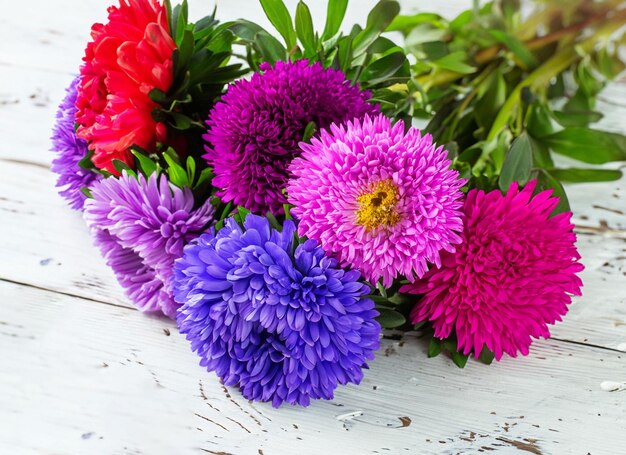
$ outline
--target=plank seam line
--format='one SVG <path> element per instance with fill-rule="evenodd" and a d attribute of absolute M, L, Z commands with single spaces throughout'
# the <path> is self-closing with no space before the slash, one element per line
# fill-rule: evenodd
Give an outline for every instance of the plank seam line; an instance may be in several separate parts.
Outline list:
<path fill-rule="evenodd" d="M 0 161 L 12 164 L 21 165 L 32 167 L 36 167 L 39 168 L 47 170 L 45 171 L 50 171 L 50 166 L 51 165 L 38 162 L 26 160 L 7 158 L 0 158 Z"/>
<path fill-rule="evenodd" d="M 564 339 L 551 336 L 549 339 L 558 341 L 571 344 L 599 349 L 624 354 L 624 352 L 618 349 L 594 344 L 571 340 Z"/>
<path fill-rule="evenodd" d="M 61 291 L 27 283 L 5 278 L 0 277 L 0 282 L 5 282 L 16 285 L 28 287 L 39 290 L 58 294 L 74 298 L 76 298 L 96 303 L 103 304 L 132 311 L 139 311 L 135 308 L 110 302 L 108 302 L 68 292 Z"/>

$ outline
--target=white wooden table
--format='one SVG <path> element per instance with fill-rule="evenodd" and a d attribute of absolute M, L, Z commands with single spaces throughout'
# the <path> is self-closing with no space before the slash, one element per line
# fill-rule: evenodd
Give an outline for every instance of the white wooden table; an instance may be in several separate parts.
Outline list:
<path fill-rule="evenodd" d="M 501 361 L 489 367 L 473 361 L 460 371 L 444 356 L 427 360 L 425 343 L 409 335 L 399 340 L 385 339 L 361 386 L 340 388 L 333 402 L 316 402 L 306 409 L 250 403 L 236 391 L 224 388 L 213 373 L 205 373 L 172 322 L 138 313 L 127 300 L 91 242 L 80 215 L 69 210 L 54 189 L 54 176 L 49 172 L 49 137 L 56 107 L 80 61 L 91 23 L 105 18 L 109 0 L 1 0 L 0 29 L 0 454 L 266 454 L 406 454 L 441 453 L 626 454 L 626 391 L 605 391 L 602 382 L 626 380 L 626 182 L 572 186 L 569 191 L 579 228 L 579 246 L 586 267 L 584 297 L 576 299 L 566 320 L 554 328 L 552 340 L 535 342 L 528 357 Z M 608 114 L 601 126 L 626 133 L 626 86 L 617 84 L 608 89 L 599 108 Z M 241 16 L 265 22 L 255 0 L 220 2 L 222 19 Z M 347 22 L 363 21 L 374 0 L 351 1 Z M 421 7 L 452 14 L 471 2 L 457 0 L 436 6 L 423 2 Z M 197 17 L 211 10 L 209 1 L 191 0 L 192 15 Z M 323 22 L 325 1 L 310 0 L 318 23 Z M 416 6 L 407 0 L 405 11 Z"/>

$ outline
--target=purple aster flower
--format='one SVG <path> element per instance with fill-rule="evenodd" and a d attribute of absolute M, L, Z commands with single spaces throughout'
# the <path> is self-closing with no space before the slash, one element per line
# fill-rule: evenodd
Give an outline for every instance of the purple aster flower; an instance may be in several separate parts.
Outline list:
<path fill-rule="evenodd" d="M 342 265 L 358 268 L 368 280 L 375 282 L 382 278 L 384 286 L 390 286 L 395 278 L 401 275 L 412 281 L 417 277 L 422 277 L 428 269 L 427 262 L 440 266 L 440 250 L 454 252 L 454 244 L 460 243 L 462 194 L 460 190 L 464 183 L 456 171 L 450 169 L 450 163 L 442 147 L 436 148 L 430 135 L 422 136 L 417 129 L 411 128 L 406 133 L 402 121 L 392 125 L 390 120 L 382 115 L 349 122 L 343 126 L 333 126 L 310 144 L 301 144 L 304 153 L 291 164 L 290 170 L 295 177 L 288 185 L 289 202 L 295 206 L 292 212 L 299 220 L 299 234 L 319 241 L 326 252 L 338 258 Z"/>
<path fill-rule="evenodd" d="M 57 153 L 57 157 L 52 161 L 51 170 L 58 175 L 56 187 L 61 188 L 59 194 L 67 200 L 71 208 L 77 210 L 82 210 L 86 196 L 82 193 L 81 188 L 89 186 L 99 175 L 81 167 L 77 164 L 86 156 L 88 151 L 86 142 L 75 135 L 75 119 L 76 109 L 75 104 L 77 93 L 77 86 L 80 78 L 76 77 L 66 91 L 66 95 L 59 107 L 56 116 L 56 123 L 53 129 L 52 142 L 52 151 Z"/>
<path fill-rule="evenodd" d="M 277 407 L 284 402 L 306 406 L 311 399 L 331 399 L 338 384 L 359 383 L 363 376 L 362 369 L 379 346 L 380 326 L 374 319 L 378 314 L 374 309 L 374 303 L 363 295 L 368 294 L 368 286 L 359 281 L 359 272 L 340 269 L 336 260 L 325 256 L 323 251 L 313 239 L 294 246 L 295 224 L 286 220 L 282 232 L 271 228 L 267 219 L 254 215 L 247 215 L 243 228 L 231 218 L 217 234 L 213 231 L 203 235 L 186 247 L 182 258 L 175 262 L 175 300 L 182 304 L 177 316 L 179 327 L 201 358 L 200 364 L 218 375 L 227 386 L 239 385 L 245 398 L 270 402 Z"/>
<path fill-rule="evenodd" d="M 171 310 L 169 316 L 173 318 L 175 310 L 171 292 L 165 289 L 163 280 L 157 277 L 155 269 L 146 265 L 141 257 L 131 248 L 124 248 L 116 237 L 110 234 L 108 230 L 93 229 L 94 242 L 101 251 L 107 265 L 111 267 L 120 285 L 124 288 L 129 299 L 143 311 L 151 312 L 160 311 L 163 306 L 163 302 L 166 302 L 166 307 Z"/>
<path fill-rule="evenodd" d="M 95 182 L 91 189 L 92 199 L 86 199 L 84 217 L 88 225 L 94 232 L 96 243 L 101 249 L 108 263 L 114 270 L 121 285 L 126 288 L 128 297 L 143 311 L 161 311 L 172 319 L 178 306 L 172 299 L 172 269 L 174 260 L 182 255 L 184 245 L 204 231 L 211 222 L 214 209 L 208 200 L 195 210 L 193 194 L 189 188 L 181 189 L 169 183 L 165 175 L 152 174 L 146 179 L 142 174 L 136 178 L 124 172 L 119 178 L 112 177 Z"/>
<path fill-rule="evenodd" d="M 331 69 L 324 69 L 320 63 L 309 64 L 305 59 L 295 62 L 277 62 L 273 68 L 267 63 L 260 66 L 264 73 L 254 74 L 250 80 L 240 80 L 228 87 L 227 92 L 211 112 L 208 122 L 208 132 L 204 137 L 208 142 L 206 158 L 209 164 L 214 167 L 215 177 L 212 183 L 222 190 L 217 194 L 225 201 L 231 201 L 256 213 L 265 214 L 268 210 L 274 213 L 282 213 L 286 199 L 283 193 L 288 177 L 287 168 L 292 159 L 300 154 L 298 143 L 302 140 L 307 125 L 313 121 L 318 129 L 325 128 L 334 123 L 361 117 L 366 114 L 379 112 L 377 106 L 367 103 L 371 93 L 359 89 L 358 85 L 351 85 L 342 72 Z"/>

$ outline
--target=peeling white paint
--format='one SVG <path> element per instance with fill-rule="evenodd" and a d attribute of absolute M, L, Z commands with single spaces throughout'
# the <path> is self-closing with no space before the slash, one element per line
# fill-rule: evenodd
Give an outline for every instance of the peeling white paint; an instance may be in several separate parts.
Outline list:
<path fill-rule="evenodd" d="M 603 381 L 600 385 L 600 386 L 603 391 L 612 392 L 626 390 L 626 382 L 607 381 Z"/>

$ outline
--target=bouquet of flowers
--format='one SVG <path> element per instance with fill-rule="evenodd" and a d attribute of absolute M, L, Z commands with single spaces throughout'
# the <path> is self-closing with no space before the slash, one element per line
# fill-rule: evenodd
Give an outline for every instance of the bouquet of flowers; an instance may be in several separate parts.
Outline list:
<path fill-rule="evenodd" d="M 108 23 L 94 25 L 81 67 L 58 111 L 52 140 L 60 193 L 73 209 L 82 211 L 97 246 L 131 301 L 142 311 L 159 312 L 175 320 L 206 368 L 216 373 L 226 386 L 237 386 L 248 399 L 307 406 L 311 399 L 331 399 L 338 384 L 358 383 L 379 346 L 382 329 L 418 330 L 430 341 L 429 357 L 446 350 L 461 367 L 471 354 L 485 362 L 528 353 L 532 338 L 549 337 L 549 326 L 565 316 L 572 296 L 581 294 L 581 264 L 565 195 L 559 181 L 619 179 L 619 171 L 604 169 L 556 169 L 551 151 L 595 164 L 626 158 L 626 138 L 586 127 L 597 119 L 592 102 L 605 80 L 621 71 L 618 53 L 596 48 L 593 36 L 611 40 L 625 13 L 608 2 L 584 3 L 593 12 L 546 3 L 529 20 L 549 24 L 540 37 L 521 26 L 513 2 L 489 3 L 448 21 L 434 14 L 400 16 L 398 3 L 388 0 L 377 2 L 363 27 L 355 25 L 347 35 L 340 31 L 348 0 L 329 0 L 325 29 L 316 33 L 308 6 L 299 1 L 294 19 L 281 0 L 261 0 L 264 11 L 280 37 L 245 19 L 220 24 L 215 13 L 191 24 L 185 2 L 173 8 L 167 0 L 124 0 L 109 8 Z M 383 34 L 388 30 L 403 33 L 404 48 Z M 581 32 L 582 14 L 587 28 L 598 27 L 590 37 Z M 414 126 L 420 118 L 429 120 L 422 132 Z M 554 43 L 557 53 L 543 52 Z"/>

